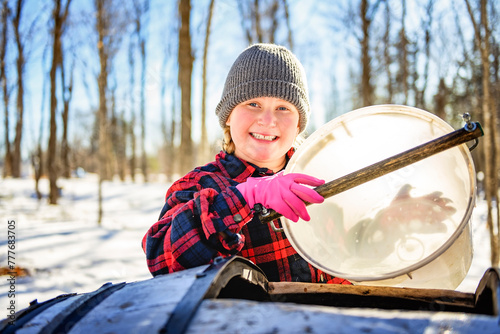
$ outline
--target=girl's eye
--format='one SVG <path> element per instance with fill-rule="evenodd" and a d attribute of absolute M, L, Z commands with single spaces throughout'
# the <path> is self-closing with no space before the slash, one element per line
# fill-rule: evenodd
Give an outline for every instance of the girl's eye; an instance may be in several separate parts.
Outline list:
<path fill-rule="evenodd" d="M 286 108 L 288 107 L 282 106 L 277 108 L 279 109 L 277 110 L 282 111 L 287 111 L 290 109 Z"/>
<path fill-rule="evenodd" d="M 247 105 L 254 107 L 258 107 L 258 104 L 255 102 L 251 102 Z"/>

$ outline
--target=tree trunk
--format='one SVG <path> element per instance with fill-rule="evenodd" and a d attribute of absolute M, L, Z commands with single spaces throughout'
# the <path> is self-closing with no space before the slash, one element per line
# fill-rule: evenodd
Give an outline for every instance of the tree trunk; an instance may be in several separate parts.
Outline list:
<path fill-rule="evenodd" d="M 271 27 L 269 33 L 269 38 L 268 36 L 269 43 L 276 43 L 275 38 L 276 32 L 278 28 L 278 20 L 282 18 L 278 18 L 277 14 L 279 6 L 278 0 L 274 0 L 271 5 L 270 10 L 271 21 L 272 21 Z"/>
<path fill-rule="evenodd" d="M 116 84 L 110 89 L 111 93 L 111 115 L 110 130 L 109 132 L 111 137 L 109 138 L 111 142 L 114 160 L 114 169 L 112 173 L 116 172 L 123 183 L 125 180 L 125 166 L 126 168 L 125 149 L 126 143 L 124 142 L 125 138 L 125 130 L 124 110 L 118 115 L 116 104 Z"/>
<path fill-rule="evenodd" d="M 129 81 L 130 91 L 129 95 L 130 103 L 130 121 L 128 126 L 127 137 L 129 138 L 131 150 L 130 154 L 129 165 L 130 173 L 132 182 L 135 182 L 136 156 L 136 144 L 135 127 L 136 123 L 134 90 L 135 84 L 135 63 L 133 43 L 130 41 L 128 57 L 129 69 L 130 74 Z"/>
<path fill-rule="evenodd" d="M 392 62 L 392 58 L 390 54 L 391 46 L 390 30 L 391 28 L 391 14 L 389 2 L 387 1 L 385 4 L 385 22 L 386 22 L 384 35 L 383 38 L 383 52 L 384 66 L 387 78 L 386 90 L 387 96 L 386 103 L 392 103 L 393 99 L 394 90 L 393 89 L 393 77 L 391 69 Z"/>
<path fill-rule="evenodd" d="M 373 88 L 371 82 L 371 57 L 369 53 L 370 49 L 369 44 L 370 37 L 369 33 L 369 29 L 371 24 L 371 19 L 368 14 L 369 6 L 368 0 L 361 0 L 360 13 L 362 24 L 361 56 L 362 73 L 361 78 L 361 95 L 363 106 L 368 106 L 373 104 Z"/>
<path fill-rule="evenodd" d="M 126 178 L 126 139 L 127 123 L 125 117 L 125 112 L 123 109 L 119 117 L 118 127 L 117 132 L 118 130 L 118 145 L 117 149 L 118 149 L 117 155 L 118 173 L 121 181 L 124 182 Z"/>
<path fill-rule="evenodd" d="M 141 139 L 140 143 L 141 147 L 141 169 L 145 183 L 148 181 L 147 161 L 146 144 L 146 127 L 145 104 L 145 95 L 146 73 L 146 41 L 143 35 L 144 34 L 143 29 L 144 18 L 149 9 L 148 1 L 144 2 L 135 0 L 133 3 L 135 14 L 135 32 L 140 50 L 141 62 L 141 75 L 140 98 L 140 115 Z"/>
<path fill-rule="evenodd" d="M 176 128 L 177 130 L 176 117 L 176 89 L 173 89 L 172 96 L 171 115 L 170 132 L 170 136 L 167 142 L 169 144 L 167 152 L 167 170 L 169 170 L 169 180 L 174 181 L 175 174 L 177 174 L 179 169 L 179 160 L 174 158 L 178 156 L 178 148 L 175 144 L 175 140 L 177 133 Z"/>
<path fill-rule="evenodd" d="M 99 107 L 98 112 L 98 139 L 99 137 L 98 160 L 99 166 L 98 170 L 99 174 L 98 187 L 98 225 L 101 225 L 102 221 L 103 211 L 102 201 L 103 197 L 102 190 L 103 181 L 106 177 L 107 157 L 107 111 L 106 100 L 107 80 L 108 72 L 107 68 L 108 60 L 108 56 L 104 40 L 106 36 L 108 22 L 106 22 L 106 14 L 104 11 L 104 0 L 96 0 L 97 18 L 96 25 L 98 36 L 98 43 L 97 43 L 100 67 L 100 71 L 98 77 Z"/>
<path fill-rule="evenodd" d="M 483 78 L 484 92 L 484 100 L 490 113 L 491 121 L 490 125 L 491 137 L 491 144 L 493 148 L 492 154 L 491 187 L 490 189 L 492 202 L 491 206 L 493 210 L 490 214 L 493 216 L 493 211 L 496 211 L 496 226 L 492 229 L 497 233 L 493 237 L 492 248 L 492 266 L 498 267 L 500 264 L 500 202 L 499 198 L 500 176 L 500 128 L 500 116 L 496 109 L 495 102 L 495 97 L 492 91 L 492 83 L 490 80 L 491 66 L 490 57 L 491 53 L 490 40 L 491 36 L 490 33 L 491 29 L 488 18 L 488 12 L 487 8 L 488 4 L 488 0 L 481 0 L 481 22 L 484 33 L 484 51 L 482 51 Z M 494 220 L 492 216 L 492 221 Z"/>
<path fill-rule="evenodd" d="M 173 157 L 170 151 L 173 144 L 170 140 L 169 134 L 173 129 L 169 131 L 169 127 L 167 124 L 167 110 L 165 100 L 166 102 L 167 75 L 165 75 L 167 72 L 167 66 L 169 54 L 168 50 L 170 49 L 166 45 L 163 55 L 162 65 L 161 66 L 160 73 L 165 74 L 160 77 L 160 103 L 161 125 L 161 131 L 163 138 L 162 152 L 161 159 L 162 171 L 166 176 L 169 181 L 173 173 L 172 172 L 168 162 L 173 159 Z M 172 106 L 174 103 L 172 101 Z"/>
<path fill-rule="evenodd" d="M 289 12 L 287 0 L 282 0 L 284 9 L 286 23 L 287 29 L 287 38 L 290 50 L 293 50 L 294 43 L 293 42 L 293 36 L 291 27 L 290 22 Z"/>
<path fill-rule="evenodd" d="M 111 101 L 109 122 L 108 131 L 109 135 L 108 136 L 108 140 L 111 145 L 112 167 L 110 172 L 111 176 L 118 172 L 118 144 L 119 140 L 118 133 L 118 121 L 116 113 L 116 85 L 109 88 L 110 99 Z"/>
<path fill-rule="evenodd" d="M 282 21 L 282 17 L 278 15 L 280 3 L 284 6 L 284 15 L 287 34 L 287 39 L 290 49 L 293 49 L 293 44 L 292 31 L 290 27 L 290 22 L 287 0 L 278 1 L 280 0 L 264 1 L 254 0 L 253 2 L 249 1 L 238 1 L 238 10 L 241 16 L 241 22 L 248 44 L 268 42 L 266 43 L 276 43 L 281 44 L 282 42 L 277 41 L 277 32 Z"/>
<path fill-rule="evenodd" d="M 401 25 L 399 46 L 399 50 L 398 50 L 400 62 L 399 65 L 399 82 L 395 82 L 399 85 L 401 85 L 403 92 L 403 104 L 406 105 L 408 104 L 409 87 L 409 72 L 408 49 L 408 39 L 406 35 L 406 29 L 405 25 L 406 21 L 406 0 L 402 0 L 402 6 Z"/>
<path fill-rule="evenodd" d="M 498 182 L 496 161 L 494 157 L 495 145 L 494 139 L 496 130 L 494 110 L 490 109 L 491 102 L 490 89 L 490 62 L 489 58 L 490 52 L 489 37 L 489 28 L 487 14 L 487 0 L 480 0 L 480 9 L 481 22 L 479 26 L 476 22 L 473 11 L 468 0 L 465 1 L 474 28 L 476 44 L 481 55 L 482 69 L 482 86 L 483 90 L 482 103 L 482 107 L 484 127 L 484 139 L 482 142 L 484 150 L 485 170 L 484 186 L 485 190 L 485 197 L 487 204 L 487 225 L 490 232 L 491 260 L 492 266 L 497 267 L 499 264 L 500 253 L 499 246 L 499 236 L 498 223 L 495 227 L 493 216 L 494 204 L 497 210 L 499 209 L 498 196 Z"/>
<path fill-rule="evenodd" d="M 440 78 L 436 95 L 434 97 L 435 106 L 434 109 L 434 114 L 435 114 L 439 117 L 444 120 L 446 119 L 446 115 L 445 108 L 448 102 L 447 100 L 448 90 L 446 86 L 444 78 Z"/>
<path fill-rule="evenodd" d="M 146 70 L 146 55 L 145 40 L 141 39 L 140 43 L 141 55 L 141 154 L 141 168 L 144 180 L 142 181 L 148 182 L 147 160 L 146 145 L 146 127 L 145 104 L 145 92 Z"/>
<path fill-rule="evenodd" d="M 191 134 L 191 82 L 192 70 L 194 59 L 191 48 L 190 25 L 190 8 L 191 10 L 190 0 L 179 0 L 179 12 L 181 19 L 181 25 L 179 31 L 179 49 L 178 53 L 179 65 L 179 72 L 178 79 L 181 90 L 181 142 L 180 149 L 181 171 L 184 174 L 193 168 L 193 148 Z"/>
<path fill-rule="evenodd" d="M 424 46 L 425 54 L 425 61 L 423 77 L 423 85 L 417 97 L 416 106 L 425 110 L 426 110 L 426 106 L 425 95 L 427 89 L 429 74 L 429 67 L 431 59 L 430 49 L 431 45 L 431 33 L 433 18 L 433 14 L 434 0 L 429 0 L 426 9 L 426 13 L 427 17 L 423 24 L 425 32 L 425 42 Z"/>
<path fill-rule="evenodd" d="M 59 189 L 57 185 L 57 180 L 59 171 L 56 159 L 57 141 L 57 130 L 56 115 L 57 107 L 56 84 L 56 75 L 58 66 L 60 66 L 62 57 L 61 53 L 62 49 L 61 42 L 63 27 L 67 17 L 71 0 L 67 0 L 65 8 L 63 12 L 61 10 L 61 0 L 54 0 L 54 5 L 53 18 L 54 22 L 53 33 L 52 58 L 50 73 L 50 129 L 48 146 L 47 169 L 49 177 L 49 204 L 56 204 L 59 196 Z"/>
<path fill-rule="evenodd" d="M 207 68 L 207 57 L 209 45 L 209 40 L 212 17 L 213 14 L 214 0 L 211 0 L 209 6 L 207 22 L 205 36 L 203 56 L 202 81 L 202 97 L 201 120 L 201 132 L 200 151 L 198 165 L 200 165 L 205 162 L 209 159 L 209 148 L 207 131 L 206 122 L 206 90 L 207 82 L 206 78 Z"/>
<path fill-rule="evenodd" d="M 2 22 L 2 35 L 0 45 L 0 80 L 2 87 L 4 110 L 4 131 L 5 153 L 3 175 L 3 177 L 12 176 L 12 156 L 9 131 L 9 99 L 8 86 L 6 72 L 6 68 L 7 38 L 8 20 L 10 12 L 8 5 L 8 0 L 3 0 L 2 7 L 2 14 L 1 18 Z"/>
<path fill-rule="evenodd" d="M 263 33 L 261 25 L 261 15 L 260 11 L 259 0 L 254 0 L 253 14 L 254 20 L 254 25 L 256 40 L 259 44 L 263 42 Z"/>
<path fill-rule="evenodd" d="M 32 164 L 34 172 L 35 182 L 35 192 L 39 201 L 42 197 L 42 195 L 39 189 L 39 181 L 41 177 L 43 170 L 43 158 L 41 145 L 41 141 L 39 141 L 37 145 L 37 147 L 36 152 L 32 154 Z"/>
<path fill-rule="evenodd" d="M 71 178 L 71 168 L 69 158 L 69 150 L 68 134 L 69 112 L 69 107 L 72 96 L 73 88 L 73 66 L 71 67 L 71 71 L 69 83 L 67 85 L 66 82 L 64 64 L 63 55 L 62 48 L 60 52 L 61 58 L 60 68 L 61 70 L 61 81 L 63 104 L 62 120 L 63 122 L 63 133 L 61 143 L 61 156 L 62 176 L 65 178 Z"/>
<path fill-rule="evenodd" d="M 55 6 L 53 13 L 54 25 L 53 31 L 52 62 L 50 72 L 50 126 L 48 147 L 47 168 L 49 179 L 49 204 L 56 204 L 59 196 L 59 192 L 57 184 L 58 172 L 56 157 L 57 125 L 56 120 L 57 101 L 56 90 L 56 76 L 57 68 L 60 62 L 60 54 L 59 56 L 60 46 L 59 46 L 62 28 L 62 22 L 60 14 L 61 8 L 61 0 L 54 0 Z"/>
<path fill-rule="evenodd" d="M 17 72 L 17 116 L 12 156 L 12 177 L 21 177 L 21 164 L 22 160 L 21 151 L 21 147 L 23 128 L 24 106 L 24 63 L 25 65 L 23 42 L 20 35 L 20 24 L 23 6 L 23 0 L 18 0 L 16 10 L 15 16 L 13 20 L 14 26 L 14 31 L 18 55 L 16 64 Z"/>

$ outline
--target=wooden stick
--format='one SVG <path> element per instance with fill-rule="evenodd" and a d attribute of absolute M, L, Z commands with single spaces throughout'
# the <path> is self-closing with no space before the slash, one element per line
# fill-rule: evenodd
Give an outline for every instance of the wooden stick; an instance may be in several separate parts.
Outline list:
<path fill-rule="evenodd" d="M 314 188 L 322 197 L 327 198 L 345 191 L 384 175 L 412 164 L 448 149 L 478 138 L 484 134 L 480 124 L 471 122 L 472 130 L 469 125 L 438 138 L 368 166 L 322 185 Z M 260 214 L 259 218 L 262 223 L 267 223 L 279 218 L 282 215 L 273 210 L 268 210 L 267 214 Z M 307 206 L 312 203 L 306 203 Z"/>
<path fill-rule="evenodd" d="M 471 307 L 475 306 L 475 294 L 443 289 L 425 289 L 392 287 L 387 287 L 352 285 L 326 284 L 294 282 L 269 282 L 268 290 L 270 295 L 301 294 L 315 294 L 348 295 L 386 297 L 390 297 L 431 302 L 439 302 L 444 304 L 461 305 Z"/>

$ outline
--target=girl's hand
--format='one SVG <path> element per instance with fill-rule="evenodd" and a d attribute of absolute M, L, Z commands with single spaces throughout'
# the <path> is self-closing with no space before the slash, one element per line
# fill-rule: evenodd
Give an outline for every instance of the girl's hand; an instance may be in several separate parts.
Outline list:
<path fill-rule="evenodd" d="M 239 184 L 236 188 L 241 192 L 247 203 L 252 208 L 258 203 L 269 209 L 273 209 L 285 217 L 295 222 L 300 218 L 309 222 L 310 218 L 304 202 L 315 203 L 322 203 L 325 199 L 314 190 L 304 185 L 313 186 L 318 186 L 324 184 L 324 181 L 308 175 L 297 173 L 284 174 L 281 172 L 272 176 L 256 178 L 248 178 L 246 182 Z"/>

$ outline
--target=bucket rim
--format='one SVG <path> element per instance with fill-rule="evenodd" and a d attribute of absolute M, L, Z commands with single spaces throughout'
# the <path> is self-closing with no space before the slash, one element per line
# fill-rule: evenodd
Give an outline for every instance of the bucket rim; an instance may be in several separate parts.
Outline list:
<path fill-rule="evenodd" d="M 466 144 L 461 144 L 454 148 L 459 149 L 469 170 L 469 181 L 470 191 L 469 198 L 465 212 L 460 222 L 445 242 L 433 252 L 422 259 L 401 269 L 390 271 L 374 276 L 351 274 L 327 268 L 311 257 L 303 248 L 296 244 L 295 240 L 288 228 L 289 220 L 284 217 L 285 222 L 283 225 L 284 230 L 292 245 L 310 264 L 323 271 L 334 276 L 350 280 L 354 282 L 373 282 L 396 278 L 402 276 L 410 276 L 411 273 L 427 265 L 435 260 L 450 248 L 461 235 L 466 228 L 470 228 L 470 222 L 476 201 L 476 174 L 472 156 Z M 421 118 L 436 123 L 444 129 L 450 132 L 455 131 L 452 126 L 434 114 L 419 108 L 404 105 L 390 104 L 380 104 L 356 109 L 339 116 L 325 124 L 324 127 L 328 128 L 334 124 L 341 124 L 354 119 L 368 115 L 385 114 L 398 114 L 415 116 L 417 115 Z M 324 134 L 319 131 L 315 131 L 309 138 L 312 142 L 317 137 L 321 138 Z M 297 159 L 299 156 L 294 155 L 289 163 L 290 167 L 293 159 Z M 290 171 L 287 165 L 285 173 Z M 472 251 L 468 256 L 472 258 Z M 462 254 L 463 257 L 468 254 Z"/>

